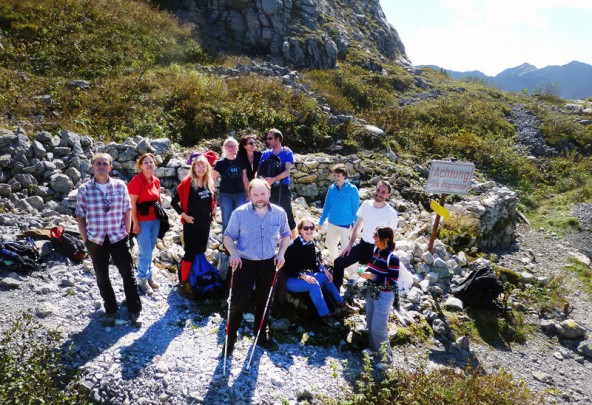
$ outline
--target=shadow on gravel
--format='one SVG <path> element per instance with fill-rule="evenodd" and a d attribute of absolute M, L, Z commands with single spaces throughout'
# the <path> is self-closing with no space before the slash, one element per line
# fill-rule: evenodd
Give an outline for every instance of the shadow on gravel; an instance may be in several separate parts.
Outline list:
<path fill-rule="evenodd" d="M 101 319 L 102 311 L 97 311 L 91 315 L 90 322 L 83 330 L 70 336 L 68 340 L 62 345 L 62 352 L 70 354 L 65 356 L 67 360 L 67 366 L 76 369 L 92 361 L 106 351 L 116 343 L 124 336 L 134 331 L 129 325 L 112 327 L 109 332 L 101 323 Z"/>
<path fill-rule="evenodd" d="M 447 350 L 438 350 L 432 349 L 428 356 L 429 360 L 435 363 L 450 367 L 456 367 L 464 369 L 469 368 L 475 370 L 481 366 L 479 359 L 472 353 L 462 350 L 457 349 Z"/>
<path fill-rule="evenodd" d="M 165 314 L 164 314 L 146 330 L 140 338 L 136 340 L 129 346 L 121 348 L 122 360 L 122 375 L 123 379 L 128 380 L 135 378 L 146 366 L 150 365 L 155 356 L 164 354 L 172 341 L 178 336 L 183 333 L 183 325 L 179 325 L 178 312 L 179 296 L 177 291 L 174 289 L 169 292 L 167 299 L 168 308 Z M 207 321 L 207 318 L 202 325 L 195 326 L 204 326 Z"/>

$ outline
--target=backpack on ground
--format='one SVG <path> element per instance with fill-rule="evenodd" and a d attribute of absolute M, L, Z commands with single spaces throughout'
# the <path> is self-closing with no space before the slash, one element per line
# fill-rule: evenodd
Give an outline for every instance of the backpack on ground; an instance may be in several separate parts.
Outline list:
<path fill-rule="evenodd" d="M 40 258 L 39 252 L 33 240 L 29 238 L 21 241 L 6 241 L 0 243 L 0 266 L 23 275 L 28 275 L 39 268 L 38 265 Z"/>
<path fill-rule="evenodd" d="M 466 278 L 457 285 L 451 289 L 453 294 L 462 301 L 465 306 L 478 307 L 489 309 L 499 309 L 497 302 L 497 298 L 503 291 L 503 287 L 497 276 L 491 267 L 486 266 L 482 266 L 471 271 Z"/>
<path fill-rule="evenodd" d="M 188 280 L 181 287 L 183 295 L 193 299 L 201 299 L 213 296 L 214 295 L 222 290 L 222 286 L 220 273 L 207 259 L 204 253 L 196 255 L 192 265 Z"/>
<path fill-rule="evenodd" d="M 50 240 L 53 250 L 75 262 L 81 262 L 85 256 L 85 246 L 81 239 L 65 231 L 64 227 L 58 225 L 50 229 Z"/>
<path fill-rule="evenodd" d="M 257 177 L 265 178 L 274 177 L 278 176 L 282 171 L 282 162 L 280 158 L 276 155 L 272 153 L 270 156 L 260 163 L 257 173 Z"/>

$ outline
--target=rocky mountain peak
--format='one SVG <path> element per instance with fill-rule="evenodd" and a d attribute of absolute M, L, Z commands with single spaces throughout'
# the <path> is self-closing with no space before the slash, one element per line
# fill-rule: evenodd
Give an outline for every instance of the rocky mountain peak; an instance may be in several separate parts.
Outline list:
<path fill-rule="evenodd" d="M 362 55 L 360 59 L 374 62 L 384 60 L 409 65 L 405 50 L 396 30 L 387 21 L 378 0 L 172 0 L 155 2 L 170 10 L 183 20 L 194 24 L 204 47 L 217 51 L 268 57 L 272 62 L 299 68 L 333 68 L 338 59 L 354 52 Z"/>

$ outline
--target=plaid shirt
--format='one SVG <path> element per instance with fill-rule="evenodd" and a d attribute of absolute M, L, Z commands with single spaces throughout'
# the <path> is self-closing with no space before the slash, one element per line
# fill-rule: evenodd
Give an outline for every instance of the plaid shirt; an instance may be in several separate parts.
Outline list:
<path fill-rule="evenodd" d="M 108 191 L 106 195 L 98 188 L 94 176 L 91 180 L 79 187 L 77 199 L 76 215 L 80 218 L 85 218 L 86 222 L 87 238 L 93 242 L 102 245 L 106 235 L 111 243 L 115 243 L 123 239 L 127 234 L 124 218 L 124 214 L 131 210 L 131 203 L 128 191 L 125 183 L 121 180 L 109 177 L 109 182 Z"/>

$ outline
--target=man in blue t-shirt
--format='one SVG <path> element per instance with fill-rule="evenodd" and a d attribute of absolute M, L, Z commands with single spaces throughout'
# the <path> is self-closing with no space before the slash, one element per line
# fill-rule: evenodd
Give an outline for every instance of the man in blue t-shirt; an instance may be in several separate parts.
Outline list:
<path fill-rule="evenodd" d="M 263 152 L 260 161 L 259 167 L 261 168 L 261 163 L 274 154 L 281 160 L 282 166 L 282 172 L 274 177 L 266 177 L 265 179 L 271 187 L 271 195 L 270 202 L 278 205 L 284 209 L 287 215 L 289 225 L 292 235 L 293 240 L 296 235 L 296 225 L 292 211 L 291 202 L 290 179 L 290 171 L 294 163 L 294 158 L 291 149 L 282 147 L 283 135 L 279 129 L 271 128 L 266 137 L 266 142 L 270 149 Z"/>

